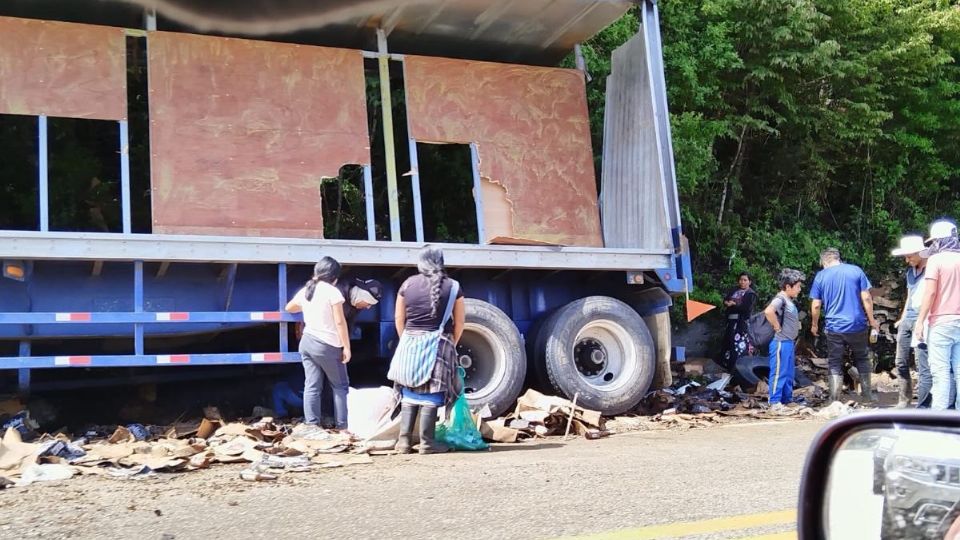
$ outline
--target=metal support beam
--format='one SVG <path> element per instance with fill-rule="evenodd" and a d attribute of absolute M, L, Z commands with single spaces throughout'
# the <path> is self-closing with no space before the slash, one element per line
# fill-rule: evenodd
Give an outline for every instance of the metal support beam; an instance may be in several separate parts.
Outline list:
<path fill-rule="evenodd" d="M 20 368 L 18 371 L 18 390 L 23 394 L 27 394 L 30 392 L 31 380 L 31 372 L 30 368 Z M 31 356 L 31 343 L 28 341 L 20 341 L 18 354 L 22 358 L 26 358 Z"/>
<path fill-rule="evenodd" d="M 157 31 L 157 24 L 156 9 L 147 9 L 144 13 L 144 26 L 146 30 L 151 31 Z"/>
<path fill-rule="evenodd" d="M 390 221 L 391 241 L 397 242 L 401 241 L 399 202 L 397 177 L 391 92 L 390 87 L 389 64 L 386 36 L 382 30 L 378 29 L 377 34 L 379 55 L 378 60 L 382 110 L 382 117 L 387 181 L 388 185 L 388 202 Z"/>
<path fill-rule="evenodd" d="M 119 121 L 120 135 L 120 142 L 121 188 L 122 222 L 122 231 L 127 234 L 132 233 L 131 204 L 130 170 L 129 153 L 129 144 L 128 121 Z"/>
<path fill-rule="evenodd" d="M 408 143 L 410 164 L 411 166 L 410 177 L 413 195 L 415 219 L 416 238 L 417 242 L 424 242 L 423 213 L 419 170 L 417 144 L 416 139 L 410 138 Z"/>
<path fill-rule="evenodd" d="M 232 299 L 234 291 L 238 266 L 236 263 L 225 266 L 224 273 L 221 277 L 225 282 L 224 311 L 229 311 L 232 304 Z"/>
<path fill-rule="evenodd" d="M 41 232 L 49 231 L 49 201 L 48 178 L 48 144 L 47 117 L 43 115 L 38 117 L 38 154 L 39 184 L 38 198 L 39 200 L 39 227 Z"/>
<path fill-rule="evenodd" d="M 134 261 L 134 311 L 141 314 L 144 310 L 144 293 L 143 270 L 143 261 Z M 135 355 L 140 356 L 144 354 L 144 328 L 142 323 L 134 323 L 134 341 Z"/>
<path fill-rule="evenodd" d="M 367 236 L 369 241 L 376 241 L 376 227 L 374 209 L 374 195 L 372 177 L 372 166 L 368 164 L 363 166 L 364 188 L 364 197 L 366 213 L 366 218 Z"/>
<path fill-rule="evenodd" d="M 483 205 L 482 198 L 482 185 L 480 169 L 480 162 L 478 148 L 476 143 L 470 143 L 472 169 L 474 184 L 474 195 L 476 206 L 476 211 L 478 234 L 478 244 L 485 244 L 486 240 Z"/>
<path fill-rule="evenodd" d="M 287 280 L 287 265 L 281 262 L 278 266 L 278 312 L 283 312 L 288 299 Z M 282 354 L 288 352 L 289 347 L 288 340 L 288 322 L 281 322 L 279 325 L 279 350 Z"/>
<path fill-rule="evenodd" d="M 15 231 L 0 231 L 0 259 L 136 261 L 215 262 L 219 263 L 272 264 L 282 261 L 288 264 L 315 264 L 319 251 L 348 265 L 387 266 L 407 266 L 416 259 L 421 246 L 413 242 L 401 243 L 375 241 L 325 240 L 224 236 L 94 233 Z M 601 270 L 649 270 L 672 266 L 672 249 L 598 248 L 580 247 L 442 244 L 447 264 L 452 267 Z"/>

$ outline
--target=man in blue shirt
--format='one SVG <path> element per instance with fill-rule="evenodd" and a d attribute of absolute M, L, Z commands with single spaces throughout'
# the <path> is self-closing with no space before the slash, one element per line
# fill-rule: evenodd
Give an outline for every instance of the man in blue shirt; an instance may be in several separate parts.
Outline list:
<path fill-rule="evenodd" d="M 838 401 L 843 383 L 842 369 L 845 346 L 849 346 L 860 375 L 861 395 L 865 401 L 872 401 L 871 382 L 872 367 L 868 355 L 868 328 L 878 329 L 879 325 L 873 314 L 873 301 L 869 291 L 871 287 L 870 281 L 860 267 L 841 262 L 839 249 L 827 248 L 821 253 L 820 260 L 823 270 L 816 275 L 810 291 L 811 302 L 811 330 L 814 336 L 820 336 L 819 321 L 822 309 L 825 313 L 825 334 L 827 341 L 830 374 L 829 381 L 830 397 L 832 401 Z"/>

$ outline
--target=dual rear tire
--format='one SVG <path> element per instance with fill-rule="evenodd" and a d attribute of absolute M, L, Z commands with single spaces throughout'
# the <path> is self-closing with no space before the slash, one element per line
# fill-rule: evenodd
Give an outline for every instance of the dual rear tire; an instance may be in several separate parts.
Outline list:
<path fill-rule="evenodd" d="M 649 389 L 656 369 L 654 340 L 642 318 L 627 304 L 610 297 L 593 296 L 571 302 L 541 319 L 533 328 L 527 343 L 536 378 L 547 391 L 571 399 L 576 396 L 579 405 L 611 415 L 629 411 L 637 405 Z M 492 414 L 499 415 L 511 409 L 523 387 L 526 376 L 528 352 L 516 327 L 506 314 L 491 304 L 475 299 L 466 299 L 466 326 L 458 348 L 460 366 L 466 370 L 466 396 L 472 407 L 489 406 Z"/>

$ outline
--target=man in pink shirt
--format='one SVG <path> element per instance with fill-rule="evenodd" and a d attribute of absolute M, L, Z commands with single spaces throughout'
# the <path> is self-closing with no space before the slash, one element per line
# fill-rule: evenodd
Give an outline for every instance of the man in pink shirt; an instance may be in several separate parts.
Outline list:
<path fill-rule="evenodd" d="M 927 345 L 930 369 L 933 379 L 933 393 L 932 409 L 943 410 L 953 406 L 960 411 L 960 400 L 957 395 L 957 385 L 960 378 L 960 240 L 957 236 L 957 226 L 952 222 L 943 220 L 934 223 L 931 227 L 930 248 L 920 253 L 922 257 L 928 258 L 923 299 L 915 328 L 918 339 Z"/>

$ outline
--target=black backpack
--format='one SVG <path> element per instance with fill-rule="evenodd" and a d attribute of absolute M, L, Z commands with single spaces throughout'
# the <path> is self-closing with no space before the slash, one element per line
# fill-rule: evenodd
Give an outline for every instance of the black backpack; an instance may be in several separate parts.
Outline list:
<path fill-rule="evenodd" d="M 750 339 L 755 347 L 760 347 L 765 346 L 771 342 L 775 334 L 773 327 L 766 318 L 764 312 L 761 311 L 754 314 L 748 319 L 747 328 L 747 332 Z M 779 321 L 782 327 L 786 305 L 785 302 L 778 315 Z"/>

